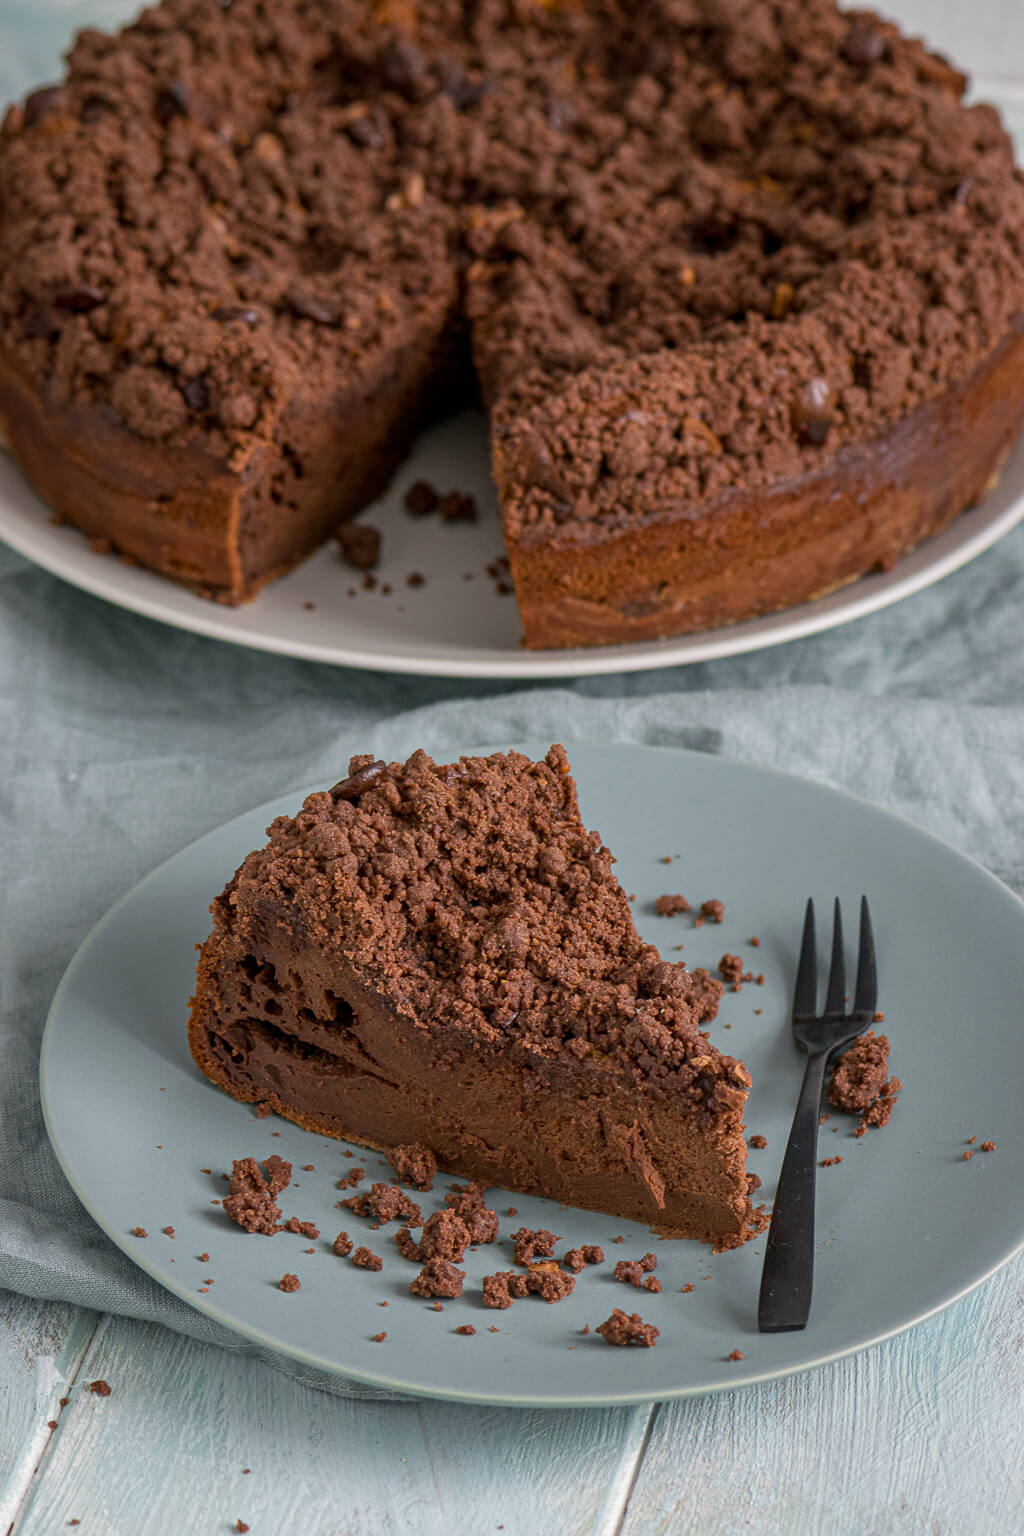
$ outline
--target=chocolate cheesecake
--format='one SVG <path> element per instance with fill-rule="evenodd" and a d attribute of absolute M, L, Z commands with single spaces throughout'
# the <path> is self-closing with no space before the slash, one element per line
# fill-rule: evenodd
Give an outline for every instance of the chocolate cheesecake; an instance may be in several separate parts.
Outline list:
<path fill-rule="evenodd" d="M 450 1173 L 651 1224 L 664 1233 L 735 1247 L 752 1232 L 742 1115 L 750 1079 L 741 1063 L 718 1052 L 699 1027 L 716 1013 L 722 985 L 704 972 L 665 962 L 637 933 L 607 847 L 582 824 L 566 751 L 555 745 L 540 763 L 515 752 L 439 765 L 419 751 L 402 764 L 355 757 L 346 781 L 308 798 L 297 816 L 279 818 L 212 906 L 214 927 L 201 952 L 188 1036 L 199 1069 L 236 1099 L 268 1106 L 310 1130 L 390 1151 L 414 1144 Z"/>
<path fill-rule="evenodd" d="M 589 0 L 582 4 L 452 0 L 163 0 L 119 34 L 80 33 L 63 81 L 10 108 L 0 130 L 0 430 L 33 483 L 59 513 L 117 550 L 225 602 L 242 602 L 385 488 L 418 425 L 479 394 L 487 411 L 503 530 L 527 646 L 565 646 L 649 639 L 735 622 L 820 595 L 898 557 L 976 502 L 998 473 L 1024 418 L 1024 187 L 996 111 L 963 104 L 964 76 L 886 21 L 820 0 Z"/>

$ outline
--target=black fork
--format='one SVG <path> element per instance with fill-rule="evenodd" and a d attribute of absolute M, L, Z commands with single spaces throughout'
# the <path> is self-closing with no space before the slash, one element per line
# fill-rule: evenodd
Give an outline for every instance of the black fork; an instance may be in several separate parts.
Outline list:
<path fill-rule="evenodd" d="M 792 1023 L 795 1043 L 809 1055 L 778 1184 L 764 1260 L 757 1323 L 761 1332 L 795 1331 L 806 1327 L 813 1287 L 815 1182 L 819 1120 L 825 1075 L 831 1056 L 864 1032 L 873 1020 L 878 999 L 874 943 L 867 899 L 862 896 L 860 912 L 860 942 L 853 1011 L 845 1013 L 845 962 L 840 902 L 835 900 L 832 954 L 825 1009 L 817 1015 L 817 951 L 813 900 L 808 900 L 794 997 Z"/>

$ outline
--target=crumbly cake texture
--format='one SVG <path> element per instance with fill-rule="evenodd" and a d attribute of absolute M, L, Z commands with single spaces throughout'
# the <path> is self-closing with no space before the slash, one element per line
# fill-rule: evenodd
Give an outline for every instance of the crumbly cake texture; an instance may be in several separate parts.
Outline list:
<path fill-rule="evenodd" d="M 0 420 L 18 458 L 63 515 L 156 567 L 236 602 L 306 552 L 385 484 L 418 421 L 480 387 L 488 411 L 505 534 L 528 644 L 575 644 L 679 632 L 792 602 L 891 560 L 978 496 L 1014 438 L 1023 408 L 1024 190 L 996 111 L 962 104 L 963 76 L 889 23 L 818 0 L 653 0 L 640 11 L 617 0 L 536 5 L 516 0 L 165 0 L 119 34 L 80 33 L 64 81 L 9 109 L 0 134 Z M 904 422 L 896 470 L 877 464 L 879 443 Z M 940 483 L 929 464 L 937 434 L 956 465 Z M 847 531 L 815 509 L 827 484 Z"/>
<path fill-rule="evenodd" d="M 340 786 L 309 797 L 296 818 L 279 818 L 212 907 L 214 930 L 202 949 L 190 1026 L 192 1052 L 201 1070 L 238 1099 L 267 1103 L 307 1128 L 382 1148 L 415 1145 L 430 1151 L 440 1167 L 480 1181 L 448 1193 L 445 1203 L 472 1243 L 495 1240 L 497 1216 L 482 1203 L 484 1185 L 511 1187 L 646 1222 L 664 1232 L 733 1247 L 752 1231 L 742 1118 L 750 1078 L 740 1062 L 715 1050 L 699 1026 L 714 1017 L 722 985 L 707 974 L 664 962 L 640 937 L 599 835 L 583 828 L 566 751 L 556 745 L 540 763 L 513 752 L 438 766 L 423 751 L 390 766 L 357 756 Z M 452 1259 L 450 1221 L 436 1256 Z"/>
<path fill-rule="evenodd" d="M 890 1043 L 888 1037 L 869 1030 L 854 1043 L 840 1058 L 834 1069 L 828 1093 L 829 1102 L 841 1111 L 862 1117 L 855 1135 L 862 1136 L 868 1127 L 882 1127 L 888 1123 L 903 1085 L 899 1078 L 889 1076 Z"/>

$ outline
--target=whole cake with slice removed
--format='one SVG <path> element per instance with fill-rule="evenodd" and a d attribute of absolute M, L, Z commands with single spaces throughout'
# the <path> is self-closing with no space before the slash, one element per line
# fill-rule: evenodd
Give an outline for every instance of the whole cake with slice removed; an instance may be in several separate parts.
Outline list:
<path fill-rule="evenodd" d="M 667 1234 L 736 1247 L 758 1226 L 748 1196 L 742 1116 L 750 1081 L 742 1063 L 717 1051 L 699 1027 L 716 1014 L 722 985 L 705 972 L 666 962 L 640 937 L 599 835 L 583 827 L 565 749 L 555 745 L 539 763 L 515 752 L 439 765 L 418 751 L 404 764 L 354 757 L 346 781 L 308 798 L 297 816 L 274 821 L 266 845 L 250 854 L 212 908 L 215 927 L 201 950 L 189 1032 L 194 1060 L 212 1081 L 240 1100 L 264 1104 L 310 1130 L 389 1150 L 414 1144 L 430 1151 L 442 1168 L 478 1180 L 647 1223 Z"/>
<path fill-rule="evenodd" d="M 87 29 L 72 48 L 64 81 L 11 106 L 0 124 L 0 436 L 54 511 L 107 547 L 230 604 L 242 602 L 294 565 L 383 491 L 419 426 L 479 393 L 487 411 L 502 532 L 528 647 L 638 642 L 734 623 L 814 598 L 894 561 L 976 502 L 997 477 L 1024 421 L 1024 185 L 996 110 L 963 103 L 965 77 L 892 24 L 827 0 L 369 0 L 163 0 L 114 37 Z M 442 550 L 438 576 L 458 558 Z"/>

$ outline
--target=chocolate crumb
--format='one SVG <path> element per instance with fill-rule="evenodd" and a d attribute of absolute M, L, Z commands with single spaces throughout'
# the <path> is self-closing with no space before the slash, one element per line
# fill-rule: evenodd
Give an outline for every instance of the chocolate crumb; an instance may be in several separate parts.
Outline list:
<path fill-rule="evenodd" d="M 638 1288 L 643 1284 L 645 1275 L 657 1268 L 657 1260 L 654 1254 L 649 1252 L 644 1255 L 640 1260 L 634 1261 L 621 1260 L 617 1263 L 614 1270 L 614 1278 L 623 1283 L 628 1283 Z"/>
<path fill-rule="evenodd" d="M 996 1144 L 992 1141 L 983 1141 L 980 1150 L 983 1152 L 991 1152 L 996 1150 Z"/>
<path fill-rule="evenodd" d="M 477 1333 L 475 1327 L 471 1324 L 466 1324 L 456 1327 L 454 1333 L 464 1336 L 473 1336 Z"/>
<path fill-rule="evenodd" d="M 470 1234 L 470 1241 L 474 1243 L 490 1243 L 496 1241 L 498 1234 L 498 1220 L 496 1212 L 484 1204 L 484 1187 L 475 1183 L 456 1185 L 445 1196 L 445 1204 L 456 1213 L 465 1224 Z"/>
<path fill-rule="evenodd" d="M 353 1251 L 351 1261 L 355 1266 L 377 1272 L 383 1268 L 383 1260 L 364 1245 Z"/>
<path fill-rule="evenodd" d="M 440 1259 L 455 1263 L 461 1260 L 471 1241 L 471 1233 L 465 1221 L 450 1208 L 435 1213 L 425 1222 L 419 1243 L 419 1251 L 424 1259 Z"/>
<path fill-rule="evenodd" d="M 843 1162 L 842 1155 L 823 1159 L 822 1166 L 825 1167 L 831 1167 Z"/>
<path fill-rule="evenodd" d="M 172 1239 L 176 1238 L 176 1233 L 173 1226 L 166 1226 L 162 1230 L 165 1235 Z"/>
<path fill-rule="evenodd" d="M 512 1234 L 515 1262 L 522 1265 L 528 1264 L 537 1258 L 550 1258 L 553 1254 L 555 1243 L 559 1240 L 558 1236 L 543 1228 L 534 1230 L 523 1227 Z"/>
<path fill-rule="evenodd" d="M 407 1144 L 393 1147 L 389 1154 L 389 1161 L 396 1175 L 404 1182 L 410 1183 L 420 1191 L 431 1191 L 437 1171 L 437 1161 L 433 1153 L 426 1147 L 418 1144 Z"/>
<path fill-rule="evenodd" d="M 458 1270 L 453 1263 L 443 1258 L 433 1257 L 427 1260 L 419 1274 L 411 1283 L 409 1288 L 411 1294 L 428 1298 L 433 1297 L 454 1299 L 462 1295 L 465 1272 Z"/>
<path fill-rule="evenodd" d="M 383 1342 L 387 1337 L 387 1331 L 382 1331 L 372 1336 L 372 1342 Z"/>
<path fill-rule="evenodd" d="M 749 944 L 753 947 L 760 947 L 761 941 L 758 936 L 753 936 L 748 940 Z"/>
<path fill-rule="evenodd" d="M 379 1182 L 373 1184 L 368 1193 L 342 1201 L 341 1205 L 362 1216 L 372 1215 L 378 1224 L 386 1224 L 393 1220 L 404 1220 L 408 1226 L 419 1226 L 422 1222 L 421 1208 L 414 1202 L 402 1190 L 391 1185 Z"/>
<path fill-rule="evenodd" d="M 425 583 L 425 578 L 422 573 L 413 571 L 406 578 L 406 584 L 411 588 L 417 588 L 422 587 Z"/>
<path fill-rule="evenodd" d="M 409 1229 L 402 1227 L 395 1235 L 394 1241 L 401 1255 L 408 1260 L 418 1263 L 422 1263 L 426 1256 L 421 1250 L 419 1245 L 413 1237 Z"/>
<path fill-rule="evenodd" d="M 690 1293 L 694 1291 L 694 1286 L 692 1282 L 683 1285 L 680 1289 L 681 1293 Z"/>
<path fill-rule="evenodd" d="M 604 1262 L 604 1251 L 600 1246 L 592 1245 L 585 1245 L 565 1252 L 562 1261 L 568 1269 L 577 1273 L 589 1264 L 599 1264 Z"/>
<path fill-rule="evenodd" d="M 964 1151 L 963 1156 L 963 1160 L 967 1161 L 974 1157 L 974 1151 L 970 1149 Z"/>
<path fill-rule="evenodd" d="M 701 902 L 700 913 L 700 919 L 712 921 L 717 924 L 721 924 L 724 918 L 724 903 L 717 899 L 709 899 Z"/>
<path fill-rule="evenodd" d="M 354 1244 L 345 1231 L 340 1231 L 332 1245 L 332 1251 L 340 1257 L 346 1257 L 352 1252 Z"/>
<path fill-rule="evenodd" d="M 411 485 L 404 496 L 404 504 L 407 510 L 412 516 L 421 517 L 432 513 L 439 507 L 441 499 L 435 488 L 428 481 L 420 480 Z"/>
<path fill-rule="evenodd" d="M 967 1139 L 967 1145 L 973 1145 L 977 1140 L 977 1136 L 975 1135 Z"/>
<path fill-rule="evenodd" d="M 617 1346 L 625 1346 L 654 1347 L 660 1331 L 653 1325 L 645 1324 L 638 1313 L 626 1314 L 621 1308 L 615 1308 L 609 1318 L 596 1329 L 606 1344 Z"/>
<path fill-rule="evenodd" d="M 318 1238 L 320 1234 L 319 1229 L 311 1221 L 302 1221 L 292 1217 L 285 1222 L 280 1230 L 298 1235 L 302 1235 L 311 1238 Z"/>
<path fill-rule="evenodd" d="M 662 894 L 655 899 L 655 910 L 658 915 L 666 917 L 689 911 L 691 906 L 687 899 L 679 893 L 673 894 Z"/>
<path fill-rule="evenodd" d="M 242 1536 L 250 1530 L 250 1526 L 239 1517 L 236 1521 L 234 1530 Z"/>
<path fill-rule="evenodd" d="M 47 1421 L 47 1426 L 51 1431 L 57 1428 L 57 1419 L 51 1419 Z"/>
<path fill-rule="evenodd" d="M 460 522 L 476 522 L 478 518 L 476 503 L 472 495 L 452 491 L 443 496 L 440 501 L 440 511 L 442 519 L 445 523 Z"/>
<path fill-rule="evenodd" d="M 299 1279 L 295 1274 L 289 1273 L 285 1273 L 282 1277 L 279 1283 L 279 1287 L 283 1292 L 291 1293 L 300 1289 L 301 1283 Z"/>
<path fill-rule="evenodd" d="M 254 1158 L 248 1157 L 234 1161 L 229 1182 L 229 1194 L 223 1202 L 223 1208 L 230 1218 L 248 1232 L 272 1235 L 278 1231 L 281 1212 L 275 1198 L 291 1181 L 292 1165 L 273 1153 L 261 1166 Z"/>
<path fill-rule="evenodd" d="M 734 988 L 743 979 L 743 963 L 740 956 L 725 953 L 721 958 L 718 964 L 718 970 L 724 981 L 734 984 Z"/>
<path fill-rule="evenodd" d="M 763 1135 L 757 1134 L 749 1137 L 749 1146 L 754 1149 L 760 1150 L 767 1147 L 767 1140 Z"/>
<path fill-rule="evenodd" d="M 734 1349 L 727 1357 L 729 1362 L 737 1362 L 743 1360 L 744 1356 L 743 1352 L 738 1349 Z"/>
<path fill-rule="evenodd" d="M 380 558 L 381 536 L 379 530 L 369 525 L 352 522 L 340 524 L 334 536 L 339 546 L 343 560 L 352 568 L 369 572 L 377 564 Z"/>
<path fill-rule="evenodd" d="M 97 1379 L 90 1383 L 89 1391 L 98 1396 L 107 1397 L 111 1395 L 111 1389 L 108 1383 L 103 1379 Z"/>
<path fill-rule="evenodd" d="M 132 1235 L 142 1238 L 148 1237 L 148 1231 L 141 1226 L 137 1226 L 132 1229 Z"/>

